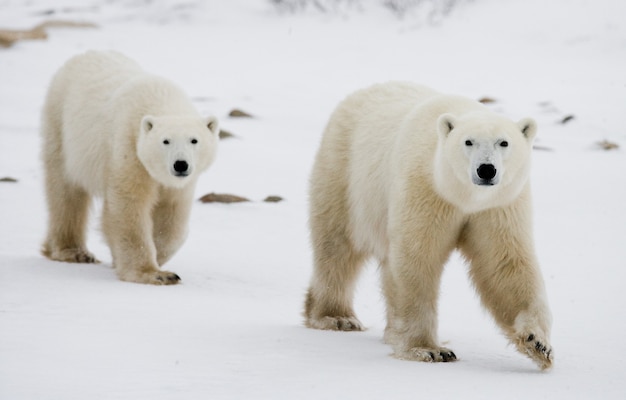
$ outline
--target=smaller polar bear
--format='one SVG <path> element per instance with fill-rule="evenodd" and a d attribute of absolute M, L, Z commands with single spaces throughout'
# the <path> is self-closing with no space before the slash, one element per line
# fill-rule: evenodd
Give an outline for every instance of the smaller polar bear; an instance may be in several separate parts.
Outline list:
<path fill-rule="evenodd" d="M 451 252 L 458 248 L 470 264 L 470 275 L 484 305 L 512 343 L 544 369 L 552 365 L 553 353 L 549 342 L 551 319 L 532 240 L 529 165 L 536 125 L 530 118 L 515 123 L 492 112 L 478 102 L 461 97 L 440 94 L 428 88 L 407 83 L 389 83 L 374 86 L 351 95 L 338 106 L 326 127 L 311 175 L 310 198 L 310 223 L 314 262 L 314 271 L 305 304 L 305 324 L 312 328 L 350 331 L 363 329 L 353 310 L 353 295 L 356 279 L 365 260 L 372 255 L 380 262 L 387 313 L 386 342 L 392 345 L 397 358 L 424 361 L 452 361 L 457 359 L 453 351 L 440 345 L 437 339 L 437 301 L 442 270 Z"/>
<path fill-rule="evenodd" d="M 215 157 L 219 130 L 215 117 L 202 118 L 183 91 L 168 80 L 146 73 L 133 61 L 118 53 L 90 51 L 70 59 L 52 79 L 43 110 L 42 128 L 46 189 L 49 217 L 48 233 L 41 252 L 54 261 L 93 263 L 98 261 L 87 249 L 85 239 L 89 206 L 93 196 L 103 197 L 102 230 L 111 251 L 115 270 L 120 280 L 161 285 L 177 283 L 180 279 L 177 274 L 158 268 L 168 261 L 184 242 L 197 179 L 210 165 Z"/>

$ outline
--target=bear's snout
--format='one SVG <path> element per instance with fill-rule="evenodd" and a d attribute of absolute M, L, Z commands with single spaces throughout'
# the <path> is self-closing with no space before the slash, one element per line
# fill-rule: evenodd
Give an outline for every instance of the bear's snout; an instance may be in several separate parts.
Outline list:
<path fill-rule="evenodd" d="M 481 180 L 481 184 L 494 184 L 491 182 L 496 175 L 497 170 L 496 169 L 493 164 L 481 164 L 478 168 L 476 172 L 478 176 Z"/>
<path fill-rule="evenodd" d="M 183 160 L 176 160 L 173 166 L 174 171 L 175 171 L 177 176 L 184 176 L 188 175 L 189 166 L 187 162 Z"/>

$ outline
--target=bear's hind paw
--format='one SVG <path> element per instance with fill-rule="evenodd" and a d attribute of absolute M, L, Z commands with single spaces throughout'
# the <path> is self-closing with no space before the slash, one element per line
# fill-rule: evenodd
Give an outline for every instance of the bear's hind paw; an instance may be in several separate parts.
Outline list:
<path fill-rule="evenodd" d="M 347 331 L 360 331 L 364 330 L 362 325 L 360 321 L 355 317 L 334 317 L 326 316 L 319 318 L 307 318 L 306 322 L 306 326 L 311 328 L 324 330 Z"/>
<path fill-rule="evenodd" d="M 439 348 L 427 348 L 415 347 L 396 355 L 398 359 L 427 362 L 450 362 L 457 361 L 456 354 L 452 350 L 443 347 Z"/>
<path fill-rule="evenodd" d="M 64 262 L 75 263 L 100 263 L 93 254 L 87 250 L 82 248 L 67 248 L 60 250 L 50 250 L 48 246 L 44 246 L 44 248 L 42 251 L 43 255 L 52 260 Z"/>

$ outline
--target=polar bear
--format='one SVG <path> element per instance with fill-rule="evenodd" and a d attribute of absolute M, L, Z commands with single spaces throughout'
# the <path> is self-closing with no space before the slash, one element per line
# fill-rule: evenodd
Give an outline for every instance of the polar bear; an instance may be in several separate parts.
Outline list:
<path fill-rule="evenodd" d="M 364 329 L 353 310 L 353 294 L 357 277 L 365 259 L 373 256 L 379 261 L 387 310 L 387 324 L 384 337 L 397 358 L 432 362 L 457 360 L 454 352 L 440 345 L 437 339 L 437 305 L 440 280 L 444 265 L 453 249 L 459 249 L 470 264 L 469 274 L 485 306 L 511 342 L 544 370 L 552 365 L 553 353 L 549 341 L 551 322 L 544 286 L 534 251 L 531 229 L 531 203 L 529 183 L 529 164 L 536 124 L 529 118 L 516 123 L 494 113 L 478 102 L 458 96 L 445 95 L 428 88 L 408 83 L 390 82 L 359 91 L 345 99 L 335 110 L 325 130 L 311 175 L 310 188 L 310 223 L 314 268 L 305 303 L 305 325 L 311 328 L 350 331 Z"/>
<path fill-rule="evenodd" d="M 111 250 L 114 267 L 119 278 L 125 281 L 162 285 L 177 283 L 180 279 L 177 274 L 158 268 L 171 258 L 186 239 L 188 221 L 197 179 L 213 162 L 216 152 L 219 131 L 218 122 L 214 117 L 202 118 L 183 91 L 170 81 L 144 72 L 137 64 L 120 53 L 91 51 L 70 59 L 55 75 L 49 88 L 42 115 L 43 157 L 49 218 L 48 231 L 42 252 L 49 259 L 68 262 L 93 263 L 98 261 L 87 249 L 85 241 L 88 212 L 92 196 L 103 198 L 102 231 Z"/>

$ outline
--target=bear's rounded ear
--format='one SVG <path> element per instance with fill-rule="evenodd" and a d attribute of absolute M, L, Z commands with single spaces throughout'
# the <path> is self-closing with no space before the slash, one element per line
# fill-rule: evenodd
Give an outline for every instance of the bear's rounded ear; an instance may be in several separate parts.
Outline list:
<path fill-rule="evenodd" d="M 205 123 L 207 127 L 212 133 L 216 135 L 219 134 L 220 129 L 219 127 L 219 123 L 216 117 L 212 116 L 206 118 Z"/>
<path fill-rule="evenodd" d="M 536 135 L 537 131 L 537 125 L 535 121 L 533 119 L 529 118 L 524 118 L 517 123 L 517 125 L 523 134 L 528 140 L 532 140 Z"/>
<path fill-rule="evenodd" d="M 149 115 L 142 117 L 141 125 L 142 131 L 145 133 L 149 132 L 153 127 L 154 125 L 154 117 L 150 115 Z"/>
<path fill-rule="evenodd" d="M 447 113 L 440 116 L 437 121 L 437 127 L 438 133 L 442 138 L 446 138 L 449 134 L 454 128 L 456 123 L 456 118 L 451 114 Z"/>

